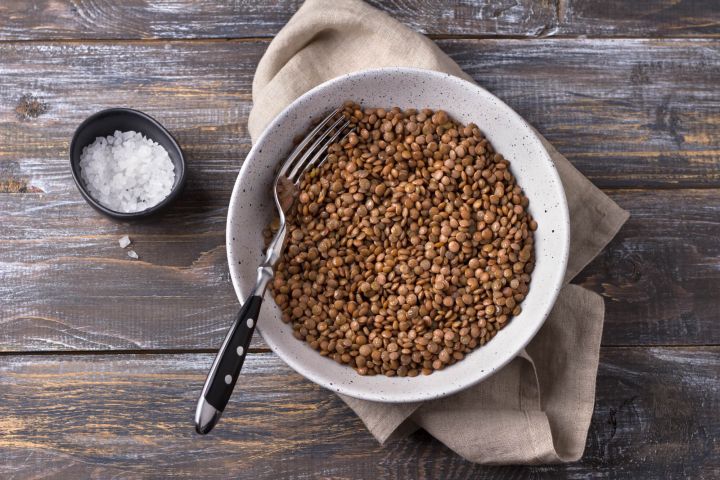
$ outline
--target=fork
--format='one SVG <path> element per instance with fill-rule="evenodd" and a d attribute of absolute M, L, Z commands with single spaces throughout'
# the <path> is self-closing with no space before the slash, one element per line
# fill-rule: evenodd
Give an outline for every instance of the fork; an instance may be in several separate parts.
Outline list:
<path fill-rule="evenodd" d="M 229 400 L 242 368 L 258 318 L 264 293 L 269 282 L 274 276 L 274 268 L 282 253 L 287 228 L 285 215 L 293 204 L 285 201 L 282 189 L 289 186 L 296 189 L 304 173 L 320 166 L 326 160 L 328 147 L 339 139 L 351 122 L 342 115 L 338 116 L 343 108 L 338 108 L 328 115 L 305 137 L 284 162 L 275 177 L 273 184 L 273 193 L 280 220 L 278 229 L 268 246 L 264 260 L 258 268 L 257 280 L 253 289 L 242 306 L 226 336 L 210 370 L 198 402 L 195 414 L 195 429 L 200 434 L 208 434 L 219 420 Z"/>

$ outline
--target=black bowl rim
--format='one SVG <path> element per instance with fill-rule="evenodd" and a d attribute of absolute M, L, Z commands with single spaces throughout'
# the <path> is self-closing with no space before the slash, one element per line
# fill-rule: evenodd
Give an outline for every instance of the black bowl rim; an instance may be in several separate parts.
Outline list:
<path fill-rule="evenodd" d="M 157 120 L 144 112 L 129 108 L 115 107 L 99 111 L 86 118 L 75 130 L 69 148 L 70 165 L 73 178 L 82 196 L 88 204 L 101 213 L 113 218 L 125 220 L 137 219 L 149 216 L 157 212 L 170 203 L 177 197 L 183 188 L 186 180 L 186 161 L 182 150 L 174 136 Z M 90 195 L 85 186 L 80 175 L 79 158 L 77 164 L 73 160 L 73 152 L 81 131 L 98 118 L 115 113 L 128 113 L 145 119 L 158 127 L 160 131 L 168 137 L 173 147 L 177 149 L 182 167 L 180 178 L 167 197 L 158 204 L 138 212 L 120 212 L 112 210 L 102 205 Z"/>

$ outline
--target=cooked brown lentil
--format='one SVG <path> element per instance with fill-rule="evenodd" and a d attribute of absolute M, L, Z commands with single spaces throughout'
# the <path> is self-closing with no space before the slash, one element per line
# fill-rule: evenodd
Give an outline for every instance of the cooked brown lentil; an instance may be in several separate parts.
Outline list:
<path fill-rule="evenodd" d="M 327 161 L 301 178 L 297 200 L 288 218 L 287 243 L 270 288 L 286 323 L 291 323 L 296 337 L 337 362 L 349 365 L 363 375 L 412 376 L 428 374 L 464 359 L 464 355 L 491 340 L 510 319 L 520 313 L 534 265 L 533 231 L 538 227 L 528 211 L 528 200 L 510 170 L 510 162 L 495 151 L 476 125 L 455 123 L 444 111 L 365 108 L 348 101 L 342 114 L 356 125 L 353 133 L 329 147 Z"/>

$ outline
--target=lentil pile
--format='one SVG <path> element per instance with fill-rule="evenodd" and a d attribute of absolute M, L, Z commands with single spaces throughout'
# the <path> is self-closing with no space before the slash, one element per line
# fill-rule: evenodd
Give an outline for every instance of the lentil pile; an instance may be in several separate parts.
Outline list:
<path fill-rule="evenodd" d="M 354 368 L 361 375 L 413 376 L 430 373 L 462 360 L 467 353 L 491 340 L 519 311 L 527 292 L 534 264 L 533 232 L 538 226 L 527 210 L 529 202 L 510 171 L 510 162 L 497 153 L 475 124 L 462 125 L 452 120 L 444 111 L 364 108 L 348 101 L 342 114 L 353 122 L 355 131 L 329 148 L 327 161 L 302 177 L 288 222 L 287 243 L 270 288 L 286 322 L 291 324 L 295 335 L 323 355 Z"/>

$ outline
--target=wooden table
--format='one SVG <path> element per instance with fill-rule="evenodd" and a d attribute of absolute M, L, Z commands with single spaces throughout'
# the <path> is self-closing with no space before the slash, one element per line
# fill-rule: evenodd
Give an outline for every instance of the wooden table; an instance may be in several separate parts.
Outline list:
<path fill-rule="evenodd" d="M 0 13 L 0 478 L 125 478 L 136 477 L 238 478 L 587 478 L 718 478 L 720 474 L 720 109 L 720 7 L 716 1 L 684 0 L 504 0 L 481 2 L 429 0 L 373 1 L 378 7 L 428 35 L 482 85 L 503 99 L 534 125 L 587 176 L 633 215 L 618 237 L 575 281 L 604 296 L 607 309 L 594 415 L 583 460 L 570 465 L 530 467 L 483 467 L 466 462 L 423 432 L 380 447 L 342 401 L 291 371 L 256 337 L 239 387 L 219 428 L 210 437 L 195 436 L 191 420 L 198 391 L 237 306 L 225 264 L 224 227 L 232 184 L 251 143 L 246 128 L 254 69 L 272 37 L 299 6 L 298 0 L 209 1 L 3 0 Z M 188 157 L 190 174 L 186 192 L 167 214 L 143 223 L 116 223 L 97 214 L 80 198 L 69 172 L 67 149 L 74 128 L 89 114 L 108 106 L 132 106 L 155 116 L 177 136 Z M 116 240 L 129 233 L 141 260 L 129 259 Z"/>

